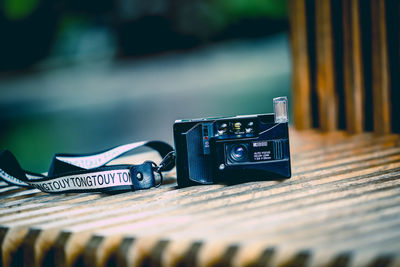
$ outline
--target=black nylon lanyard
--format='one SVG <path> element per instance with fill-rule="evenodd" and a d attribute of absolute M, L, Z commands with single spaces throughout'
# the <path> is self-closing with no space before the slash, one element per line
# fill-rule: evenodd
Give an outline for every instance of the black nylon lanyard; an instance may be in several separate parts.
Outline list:
<path fill-rule="evenodd" d="M 98 192 L 111 193 L 147 189 L 156 186 L 155 173 L 159 174 L 162 182 L 162 172 L 171 170 L 175 165 L 175 161 L 173 148 L 167 143 L 160 141 L 143 141 L 115 147 L 111 149 L 97 153 L 91 154 L 55 154 L 47 175 L 40 174 L 27 171 L 22 168 L 13 154 L 8 150 L 4 150 L 0 152 L 0 179 L 11 185 L 32 188 L 36 188 L 44 192 L 53 193 L 88 192 Z M 104 166 L 109 162 L 128 152 L 144 146 L 146 146 L 157 151 L 163 159 L 161 163 L 157 166 L 153 161 L 147 161 L 138 165 L 131 165 L 125 164 Z"/>

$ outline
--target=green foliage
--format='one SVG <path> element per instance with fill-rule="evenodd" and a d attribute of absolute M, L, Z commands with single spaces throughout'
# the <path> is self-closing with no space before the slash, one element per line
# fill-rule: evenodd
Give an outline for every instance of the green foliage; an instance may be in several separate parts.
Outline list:
<path fill-rule="evenodd" d="M 19 20 L 24 18 L 29 15 L 35 10 L 39 3 L 39 0 L 4 0 L 4 14 L 7 19 L 12 20 Z"/>
<path fill-rule="evenodd" d="M 196 9 L 200 14 L 201 19 L 194 24 L 201 25 L 206 33 L 205 36 L 210 36 L 223 30 L 223 29 L 244 19 L 260 19 L 264 18 L 275 19 L 286 19 L 288 16 L 288 0 L 205 0 L 202 3 L 202 9 Z M 185 20 L 183 24 L 188 25 L 186 22 L 191 20 L 193 16 Z M 197 34 L 200 31 L 196 30 Z"/>
<path fill-rule="evenodd" d="M 7 148 L 14 154 L 20 162 L 23 168 L 38 172 L 46 171 L 50 162 L 54 147 L 56 147 L 58 142 L 57 138 L 51 130 L 46 121 L 34 119 L 24 119 L 14 123 L 13 125 L 0 140 L 0 148 Z"/>
<path fill-rule="evenodd" d="M 287 16 L 288 3 L 287 0 L 211 0 L 211 4 L 212 4 L 219 8 L 227 18 L 229 20 L 234 20 L 246 17 L 258 17 L 281 18 L 286 18 Z"/>

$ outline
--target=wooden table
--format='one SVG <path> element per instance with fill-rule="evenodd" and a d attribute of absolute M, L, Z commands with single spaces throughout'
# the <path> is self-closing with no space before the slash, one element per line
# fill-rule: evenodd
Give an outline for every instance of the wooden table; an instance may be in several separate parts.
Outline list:
<path fill-rule="evenodd" d="M 158 188 L 115 195 L 93 194 L 71 194 L 53 195 L 42 193 L 35 189 L 27 190 L 12 186 L 0 188 L 0 235 L 3 266 L 15 265 L 38 266 L 45 265 L 70 266 L 75 265 L 102 266 L 106 265 L 129 266 L 261 266 L 272 265 L 299 266 L 362 266 L 370 264 L 378 266 L 400 265 L 400 135 L 375 136 L 369 133 L 349 136 L 342 132 L 323 134 L 316 131 L 298 132 L 291 130 L 291 145 L 293 178 L 282 182 L 272 181 L 246 183 L 233 186 L 214 185 L 177 189 L 173 179 L 174 173 L 170 173 L 168 183 Z M 132 163 L 138 158 L 124 158 Z"/>

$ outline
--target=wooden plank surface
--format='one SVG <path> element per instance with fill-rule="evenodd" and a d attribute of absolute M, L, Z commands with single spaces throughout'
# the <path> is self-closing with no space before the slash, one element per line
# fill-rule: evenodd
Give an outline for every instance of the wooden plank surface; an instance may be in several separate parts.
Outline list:
<path fill-rule="evenodd" d="M 51 195 L 32 190 L 19 189 L 14 187 L 1 187 L 0 208 L 0 223 L 1 259 L 4 266 L 79 266 L 234 266 L 361 266 L 379 264 L 383 266 L 394 266 L 400 264 L 400 135 L 376 136 L 370 133 L 349 136 L 343 132 L 321 133 L 313 130 L 298 132 L 291 129 L 291 142 L 293 178 L 283 181 L 252 182 L 231 186 L 217 185 L 201 186 L 177 189 L 174 183 L 165 184 L 159 188 L 115 195 L 95 194 L 73 194 Z M 129 162 L 138 162 L 144 158 L 155 157 L 154 153 L 122 159 Z M 170 181 L 174 180 L 175 172 L 170 172 L 169 177 Z"/>

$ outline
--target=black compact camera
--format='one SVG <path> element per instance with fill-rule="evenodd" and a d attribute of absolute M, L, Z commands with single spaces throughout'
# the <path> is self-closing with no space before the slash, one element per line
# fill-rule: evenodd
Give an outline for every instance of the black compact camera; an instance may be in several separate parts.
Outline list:
<path fill-rule="evenodd" d="M 202 184 L 225 183 L 231 184 L 250 181 L 284 179 L 291 177 L 291 173 L 288 126 L 287 97 L 274 98 L 274 113 L 267 114 L 212 118 L 185 120 L 177 120 L 173 126 L 176 155 L 177 180 L 180 187 Z"/>

